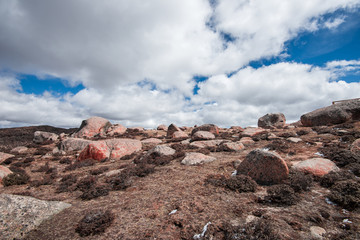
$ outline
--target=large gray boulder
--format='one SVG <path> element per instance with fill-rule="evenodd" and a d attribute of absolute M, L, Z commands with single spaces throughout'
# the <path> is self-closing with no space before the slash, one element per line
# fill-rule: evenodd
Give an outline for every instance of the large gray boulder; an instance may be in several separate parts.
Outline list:
<path fill-rule="evenodd" d="M 47 132 L 41 131 L 36 131 L 34 134 L 33 142 L 38 144 L 42 143 L 46 141 L 55 141 L 59 139 L 59 135 L 58 135 L 54 133 Z"/>
<path fill-rule="evenodd" d="M 284 127 L 286 123 L 286 119 L 283 113 L 270 113 L 268 114 L 267 114 L 258 119 L 258 127 L 265 128 L 273 128 L 271 127 L 278 128 L 282 128 Z"/>
<path fill-rule="evenodd" d="M 22 238 L 25 234 L 34 229 L 39 225 L 45 220 L 60 212 L 65 209 L 70 207 L 71 205 L 67 203 L 56 201 L 45 201 L 41 200 L 31 197 L 6 194 L 0 194 L 0 223 L 0 239 L 18 239 Z"/>
<path fill-rule="evenodd" d="M 305 114 L 301 116 L 301 123 L 305 126 L 310 127 L 315 126 L 319 126 L 333 124 L 338 124 L 346 122 L 350 120 L 360 120 L 360 100 L 350 100 L 348 101 L 340 102 L 327 107 L 321 108 L 311 112 Z"/>

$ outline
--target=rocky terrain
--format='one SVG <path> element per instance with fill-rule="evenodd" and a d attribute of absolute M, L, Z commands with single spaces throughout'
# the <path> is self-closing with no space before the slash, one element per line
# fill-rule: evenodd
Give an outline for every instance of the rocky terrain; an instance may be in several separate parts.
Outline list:
<path fill-rule="evenodd" d="M 287 124 L 285 116 L 280 113 L 272 113 L 259 118 L 258 127 L 235 126 L 225 129 L 212 124 L 190 127 L 167 126 L 161 125 L 156 129 L 128 128 L 99 117 L 93 117 L 84 121 L 78 129 L 62 129 L 46 126 L 4 129 L 0 129 L 0 239 L 335 239 L 360 239 L 360 100 L 353 100 L 335 104 L 303 115 L 298 123 Z"/>

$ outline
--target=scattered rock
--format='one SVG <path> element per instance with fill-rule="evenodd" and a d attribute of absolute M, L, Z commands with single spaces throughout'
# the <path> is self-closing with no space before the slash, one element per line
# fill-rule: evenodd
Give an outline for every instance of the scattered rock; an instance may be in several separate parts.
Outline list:
<path fill-rule="evenodd" d="M 209 140 L 205 141 L 195 141 L 191 143 L 190 144 L 191 147 L 200 148 L 211 148 L 219 146 L 223 141 L 224 140 Z"/>
<path fill-rule="evenodd" d="M 302 142 L 302 139 L 300 138 L 291 137 L 287 138 L 287 140 L 293 143 L 294 143 Z"/>
<path fill-rule="evenodd" d="M 245 146 L 240 142 L 225 142 L 221 144 L 220 147 L 223 151 L 237 152 L 241 151 L 245 149 Z"/>
<path fill-rule="evenodd" d="M 145 147 L 153 147 L 157 145 L 162 143 L 162 140 L 155 138 L 147 138 L 149 139 L 145 139 L 141 141 L 142 145 Z"/>
<path fill-rule="evenodd" d="M 331 172 L 331 171 L 335 172 L 340 170 L 336 165 L 335 163 L 327 159 L 321 158 L 314 158 L 312 159 L 306 160 L 298 163 L 293 166 L 292 168 L 303 172 L 311 173 L 312 175 L 321 177 Z"/>
<path fill-rule="evenodd" d="M 9 158 L 14 157 L 14 155 L 6 153 L 0 152 L 0 164 Z"/>
<path fill-rule="evenodd" d="M 199 131 L 195 132 L 192 136 L 192 140 L 194 141 L 201 140 L 210 140 L 215 139 L 215 135 L 213 133 L 206 131 Z"/>
<path fill-rule="evenodd" d="M 168 130 L 168 127 L 167 126 L 162 124 L 163 125 L 159 125 L 157 128 L 157 130 L 161 130 L 166 131 Z"/>
<path fill-rule="evenodd" d="M 262 128 L 248 127 L 249 128 L 245 128 L 244 130 L 241 134 L 242 137 L 251 137 L 265 133 L 267 133 L 267 131 L 266 130 Z"/>
<path fill-rule="evenodd" d="M 121 135 L 125 133 L 127 129 L 126 127 L 120 124 L 115 124 L 111 126 L 107 129 L 107 130 L 106 134 L 111 137 L 115 135 Z"/>
<path fill-rule="evenodd" d="M 47 132 L 41 131 L 36 131 L 34 134 L 33 142 L 38 144 L 42 143 L 46 141 L 55 141 L 59 139 L 59 135 L 58 135 L 54 133 Z"/>
<path fill-rule="evenodd" d="M 2 179 L 12 173 L 12 171 L 6 167 L 0 165 L 0 184 L 2 181 Z"/>
<path fill-rule="evenodd" d="M 245 146 L 250 146 L 256 143 L 255 142 L 251 137 L 242 137 L 239 142 L 243 144 Z"/>
<path fill-rule="evenodd" d="M 110 154 L 110 149 L 108 145 L 107 145 L 105 141 L 93 141 L 84 149 L 81 152 L 78 158 L 78 160 L 94 159 L 95 160 L 101 161 L 106 159 L 109 158 Z"/>
<path fill-rule="evenodd" d="M 172 139 L 175 140 L 180 140 L 188 138 L 188 134 L 182 131 L 175 131 L 171 136 Z"/>
<path fill-rule="evenodd" d="M 71 207 L 71 205 L 67 203 L 55 201 L 45 201 L 36 199 L 32 197 L 12 195 L 8 194 L 0 194 L 0 212 L 3 214 L 0 214 L 0 230 L 2 238 L 7 239 L 19 239 L 23 237 L 26 233 L 35 228 L 39 225 L 45 220 L 49 218 L 67 208 Z"/>
<path fill-rule="evenodd" d="M 70 151 L 80 151 L 87 147 L 92 141 L 80 138 L 69 138 L 64 140 L 63 140 L 60 145 L 60 150 L 63 151 L 67 152 Z"/>
<path fill-rule="evenodd" d="M 167 132 L 167 138 L 169 138 L 173 137 L 173 134 L 177 131 L 181 131 L 182 133 L 181 129 L 174 124 L 170 124 L 168 127 Z"/>
<path fill-rule="evenodd" d="M 240 174 L 248 175 L 252 178 L 259 184 L 269 185 L 274 184 L 280 183 L 287 179 L 289 172 L 288 168 L 285 162 L 278 154 L 260 149 L 257 149 L 252 151 L 246 156 L 245 160 L 241 163 L 237 169 L 237 173 Z"/>
<path fill-rule="evenodd" d="M 305 114 L 301 116 L 301 123 L 305 126 L 318 126 L 332 124 L 338 124 L 346 122 L 350 120 L 360 120 L 360 100 L 348 100 L 350 101 L 341 102 L 333 105 L 318 109 L 309 113 Z"/>
<path fill-rule="evenodd" d="M 13 148 L 10 152 L 15 154 L 19 154 L 26 153 L 28 150 L 28 148 L 24 146 L 18 146 L 20 147 Z"/>
<path fill-rule="evenodd" d="M 91 138 L 97 135 L 101 135 L 103 136 L 112 125 L 111 124 L 108 120 L 100 117 L 92 117 L 84 121 L 83 119 L 83 121 L 78 131 L 73 134 L 73 137 L 78 138 Z"/>
<path fill-rule="evenodd" d="M 187 153 L 186 153 L 185 157 L 181 162 L 181 164 L 186 165 L 197 165 L 211 162 L 216 160 L 216 158 L 214 157 L 208 156 L 201 153 L 189 152 Z"/>
<path fill-rule="evenodd" d="M 258 119 L 258 127 L 265 128 L 282 128 L 284 127 L 286 123 L 286 119 L 283 113 L 269 113 L 271 114 L 267 114 Z"/>
<path fill-rule="evenodd" d="M 324 234 L 325 236 L 326 230 L 320 227 L 316 226 L 311 226 L 313 227 L 310 227 L 311 236 L 316 239 L 323 239 Z"/>
<path fill-rule="evenodd" d="M 205 124 L 203 125 L 202 125 L 193 129 L 191 133 L 191 135 L 193 135 L 198 131 L 205 131 L 210 132 L 214 134 L 216 137 L 219 133 L 219 129 L 216 125 L 212 124 Z"/>
<path fill-rule="evenodd" d="M 355 154 L 360 156 L 360 139 L 358 139 L 354 141 L 351 146 L 351 152 Z"/>
<path fill-rule="evenodd" d="M 155 147 L 148 152 L 147 155 L 154 154 L 156 154 L 158 156 L 169 156 L 174 155 L 176 151 L 172 148 L 165 145 L 159 145 Z"/>

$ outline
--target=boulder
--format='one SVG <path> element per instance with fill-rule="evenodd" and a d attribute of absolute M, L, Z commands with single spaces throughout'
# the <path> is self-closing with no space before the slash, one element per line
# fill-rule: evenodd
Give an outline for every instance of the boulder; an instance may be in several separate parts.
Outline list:
<path fill-rule="evenodd" d="M 111 137 L 115 135 L 121 135 L 125 133 L 127 129 L 126 127 L 120 124 L 115 124 L 111 126 L 107 129 L 106 135 L 111 136 Z"/>
<path fill-rule="evenodd" d="M 176 151 L 172 148 L 168 146 L 164 145 L 159 145 L 155 147 L 148 152 L 147 155 L 154 154 L 156 154 L 158 156 L 170 156 L 174 154 L 175 154 Z"/>
<path fill-rule="evenodd" d="M 185 157 L 181 162 L 181 164 L 186 165 L 197 165 L 211 162 L 216 160 L 216 158 L 214 157 L 208 156 L 201 153 L 191 152 L 187 152 L 189 153 L 186 153 Z"/>
<path fill-rule="evenodd" d="M 245 146 L 250 146 L 254 144 L 255 144 L 255 142 L 252 138 L 248 137 L 242 137 L 239 142 L 243 144 Z"/>
<path fill-rule="evenodd" d="M 180 140 L 188 138 L 188 134 L 182 131 L 176 131 L 172 134 L 171 138 L 174 140 Z"/>
<path fill-rule="evenodd" d="M 351 152 L 355 154 L 360 156 L 360 139 L 358 139 L 354 141 L 351 146 Z"/>
<path fill-rule="evenodd" d="M 271 113 L 267 114 L 258 119 L 258 127 L 265 128 L 282 128 L 284 127 L 286 123 L 286 119 L 283 113 Z"/>
<path fill-rule="evenodd" d="M 64 202 L 54 201 L 47 201 L 41 200 L 31 197 L 6 194 L 0 194 L 0 222 L 3 224 L 0 224 L 0 231 L 1 239 L 21 239 L 30 231 L 34 229 L 38 226 L 44 221 L 48 219 L 62 211 L 67 208 L 71 207 L 72 205 Z"/>
<path fill-rule="evenodd" d="M 141 141 L 141 142 L 144 147 L 155 146 L 162 143 L 162 140 L 155 138 L 150 138 L 142 140 Z"/>
<path fill-rule="evenodd" d="M 208 140 L 204 141 L 195 141 L 191 143 L 190 144 L 191 147 L 200 148 L 210 148 L 219 146 L 223 141 L 224 140 Z"/>
<path fill-rule="evenodd" d="M 314 158 L 303 161 L 302 161 L 292 166 L 293 169 L 304 172 L 309 173 L 310 173 L 315 176 L 321 177 L 333 171 L 335 172 L 340 170 L 336 165 L 335 163 L 330 160 L 322 158 Z"/>
<path fill-rule="evenodd" d="M 245 128 L 243 132 L 241 134 L 242 137 L 251 137 L 265 133 L 267 133 L 267 131 L 266 130 L 262 128 L 248 127 L 246 128 Z"/>
<path fill-rule="evenodd" d="M 92 141 L 80 138 L 69 138 L 64 140 L 63 140 L 60 145 L 60 150 L 63 151 L 67 152 L 70 151 L 80 151 L 87 147 Z"/>
<path fill-rule="evenodd" d="M 194 128 L 191 133 L 191 135 L 193 135 L 198 131 L 207 131 L 213 133 L 216 137 L 219 133 L 219 129 L 218 126 L 217 126 L 213 124 L 205 124 Z"/>
<path fill-rule="evenodd" d="M 168 127 L 165 125 L 162 124 L 158 126 L 157 129 L 157 130 L 161 130 L 166 131 L 168 130 Z"/>
<path fill-rule="evenodd" d="M 40 131 L 36 131 L 34 134 L 33 142 L 38 144 L 42 143 L 46 141 L 55 141 L 59 139 L 59 135 L 58 135 L 54 133 Z"/>
<path fill-rule="evenodd" d="M 24 146 L 19 146 L 14 148 L 9 152 L 16 154 L 22 154 L 27 152 L 28 150 L 28 148 Z"/>
<path fill-rule="evenodd" d="M 360 120 L 360 100 L 351 100 L 338 103 L 322 108 L 316 110 L 305 114 L 301 116 L 301 122 L 304 126 L 308 127 L 325 125 L 334 124 L 338 124 L 346 122 L 350 120 Z"/>
<path fill-rule="evenodd" d="M 269 185 L 282 183 L 284 180 L 288 178 L 289 171 L 287 166 L 285 162 L 278 154 L 264 150 L 260 149 L 256 149 L 251 151 L 241 163 L 237 169 L 237 174 L 242 174 L 250 176 L 254 180 L 259 184 Z"/>
<path fill-rule="evenodd" d="M 78 138 L 91 138 L 97 135 L 105 135 L 108 129 L 112 126 L 110 122 L 106 119 L 99 117 L 92 117 L 84 121 L 83 119 L 83 121 L 78 131 L 73 134 L 73 137 Z"/>
<path fill-rule="evenodd" d="M 176 131 L 181 131 L 182 133 L 181 129 L 174 124 L 170 124 L 167 130 L 167 137 L 170 138 L 171 138 Z"/>
<path fill-rule="evenodd" d="M 223 151 L 237 152 L 241 151 L 245 149 L 245 146 L 240 142 L 225 142 L 221 144 L 220 147 Z"/>
<path fill-rule="evenodd" d="M 0 152 L 0 164 L 9 158 L 14 157 L 14 156 L 15 155 L 11 154 Z"/>
<path fill-rule="evenodd" d="M 213 133 L 206 131 L 198 131 L 194 133 L 191 138 L 192 138 L 193 141 L 200 140 L 210 140 L 215 139 L 215 135 Z"/>
<path fill-rule="evenodd" d="M 129 139 L 106 139 L 108 140 L 95 141 L 91 142 L 86 148 L 82 150 L 78 158 L 79 161 L 88 159 L 92 159 L 96 160 L 101 161 L 107 158 L 109 158 L 117 160 L 126 155 L 129 155 L 137 151 L 141 150 L 142 146 L 141 142 L 139 140 Z"/>
<path fill-rule="evenodd" d="M 12 171 L 6 167 L 0 165 L 0 183 L 1 183 L 3 178 L 12 173 Z"/>

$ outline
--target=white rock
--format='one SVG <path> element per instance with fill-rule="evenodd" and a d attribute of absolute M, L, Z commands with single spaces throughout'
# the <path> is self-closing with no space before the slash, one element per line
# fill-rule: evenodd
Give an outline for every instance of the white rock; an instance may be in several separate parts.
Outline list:
<path fill-rule="evenodd" d="M 201 153 L 189 152 L 191 153 L 186 153 L 185 157 L 181 162 L 181 164 L 186 165 L 197 165 L 211 162 L 216 160 L 216 158 L 214 157 L 208 156 Z"/>

